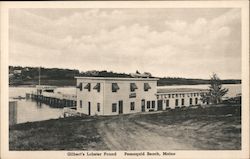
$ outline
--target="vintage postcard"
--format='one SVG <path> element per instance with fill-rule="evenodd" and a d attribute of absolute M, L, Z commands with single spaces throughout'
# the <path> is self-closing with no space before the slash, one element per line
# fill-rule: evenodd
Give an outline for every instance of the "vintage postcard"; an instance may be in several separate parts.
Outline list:
<path fill-rule="evenodd" d="M 245 1 L 104 1 L 94 1 L 66 2 L 1 2 L 1 159 L 34 158 L 100 158 L 174 158 L 245 159 L 249 158 L 249 10 L 249 2 Z"/>

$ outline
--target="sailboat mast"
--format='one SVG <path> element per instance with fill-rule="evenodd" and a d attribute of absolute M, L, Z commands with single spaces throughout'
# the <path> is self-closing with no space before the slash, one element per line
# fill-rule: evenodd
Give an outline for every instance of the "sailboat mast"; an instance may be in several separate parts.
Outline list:
<path fill-rule="evenodd" d="M 39 87 L 40 85 L 40 66 L 39 68 Z"/>

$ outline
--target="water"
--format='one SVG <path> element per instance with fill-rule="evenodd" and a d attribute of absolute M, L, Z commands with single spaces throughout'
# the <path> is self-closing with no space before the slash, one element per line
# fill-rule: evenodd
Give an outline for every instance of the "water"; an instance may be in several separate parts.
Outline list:
<path fill-rule="evenodd" d="M 51 119 L 55 119 L 59 118 L 63 116 L 63 108 L 54 108 L 46 104 L 35 102 L 37 101 L 32 101 L 31 99 L 27 100 L 26 99 L 22 100 L 16 100 L 18 101 L 17 106 L 17 123 L 22 123 L 35 121 L 39 121 Z M 36 91 L 36 87 L 10 87 L 9 90 L 9 98 L 18 97 L 18 96 L 25 97 L 26 93 L 31 93 Z M 60 87 L 55 90 L 55 92 L 61 92 L 65 94 L 73 94 L 77 93 L 75 87 Z"/>
<path fill-rule="evenodd" d="M 37 103 L 37 102 L 29 100 L 18 100 L 17 109 L 17 123 L 21 123 L 28 122 L 46 120 L 51 119 L 55 119 L 63 116 L 63 109 L 61 108 L 54 108 L 49 106 L 49 105 Z M 10 87 L 9 90 L 9 97 L 11 98 L 20 96 L 25 97 L 26 93 L 36 92 L 36 87 Z M 232 97 L 237 95 L 235 94 L 241 93 L 241 84 L 228 84 L 222 86 L 229 89 L 229 90 L 227 94 L 224 96 L 228 97 Z M 208 89 L 208 85 L 178 85 L 176 86 L 162 86 L 157 88 L 195 88 Z M 76 94 L 76 88 L 74 87 L 60 87 L 55 90 L 55 92 L 61 92 L 65 94 Z"/>

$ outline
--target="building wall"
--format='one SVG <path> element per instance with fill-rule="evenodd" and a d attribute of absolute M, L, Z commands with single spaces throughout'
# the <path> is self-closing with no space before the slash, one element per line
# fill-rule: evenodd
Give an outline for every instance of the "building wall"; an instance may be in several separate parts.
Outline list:
<path fill-rule="evenodd" d="M 156 104 L 156 97 L 155 95 L 157 90 L 156 89 L 156 85 L 157 85 L 156 81 L 136 81 L 130 80 L 132 81 L 106 81 L 105 88 L 105 97 L 104 95 L 105 102 L 104 106 L 105 106 L 104 110 L 104 114 L 107 115 L 115 115 L 119 114 L 119 101 L 123 101 L 123 114 L 142 112 L 141 103 L 144 98 L 146 104 L 148 100 L 149 102 L 155 101 Z M 112 92 L 112 83 L 117 83 L 120 89 L 116 92 Z M 130 91 L 130 83 L 135 83 L 138 88 L 133 92 Z M 144 83 L 148 83 L 151 87 L 148 91 L 144 91 Z M 116 102 L 117 108 L 116 112 L 112 112 L 112 104 Z M 132 94 L 136 94 L 136 98 L 132 98 L 128 97 Z M 131 110 L 131 102 L 134 102 L 134 110 Z M 149 110 L 145 103 L 145 111 L 149 111 Z M 155 111 L 156 109 L 156 105 L 154 109 Z"/>
<path fill-rule="evenodd" d="M 106 82 L 99 80 L 88 80 L 78 79 L 77 81 L 77 85 L 78 87 L 81 82 L 82 84 L 82 91 L 79 89 L 77 89 L 77 111 L 84 114 L 89 114 L 89 101 L 90 103 L 90 111 L 91 115 L 103 115 L 103 105 L 104 83 Z M 100 92 L 97 92 L 97 90 L 92 88 L 98 83 L 100 83 Z M 90 92 L 86 89 L 83 88 L 89 83 L 91 84 L 91 87 Z M 100 110 L 98 113 L 97 108 L 97 103 L 100 103 Z M 82 101 L 82 109 L 80 106 L 80 101 Z"/>

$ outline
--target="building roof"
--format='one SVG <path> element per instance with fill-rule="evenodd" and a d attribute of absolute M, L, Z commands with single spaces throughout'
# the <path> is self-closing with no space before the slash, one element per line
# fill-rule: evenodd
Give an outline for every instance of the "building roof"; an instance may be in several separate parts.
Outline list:
<path fill-rule="evenodd" d="M 77 79 L 93 80 L 108 80 L 123 81 L 156 81 L 160 79 L 157 78 L 134 78 L 130 77 L 132 78 L 128 78 L 112 77 L 74 77 Z"/>
<path fill-rule="evenodd" d="M 203 89 L 191 88 L 158 88 L 157 91 L 157 93 L 179 93 L 194 92 L 201 92 L 208 91 L 207 89 Z"/>

